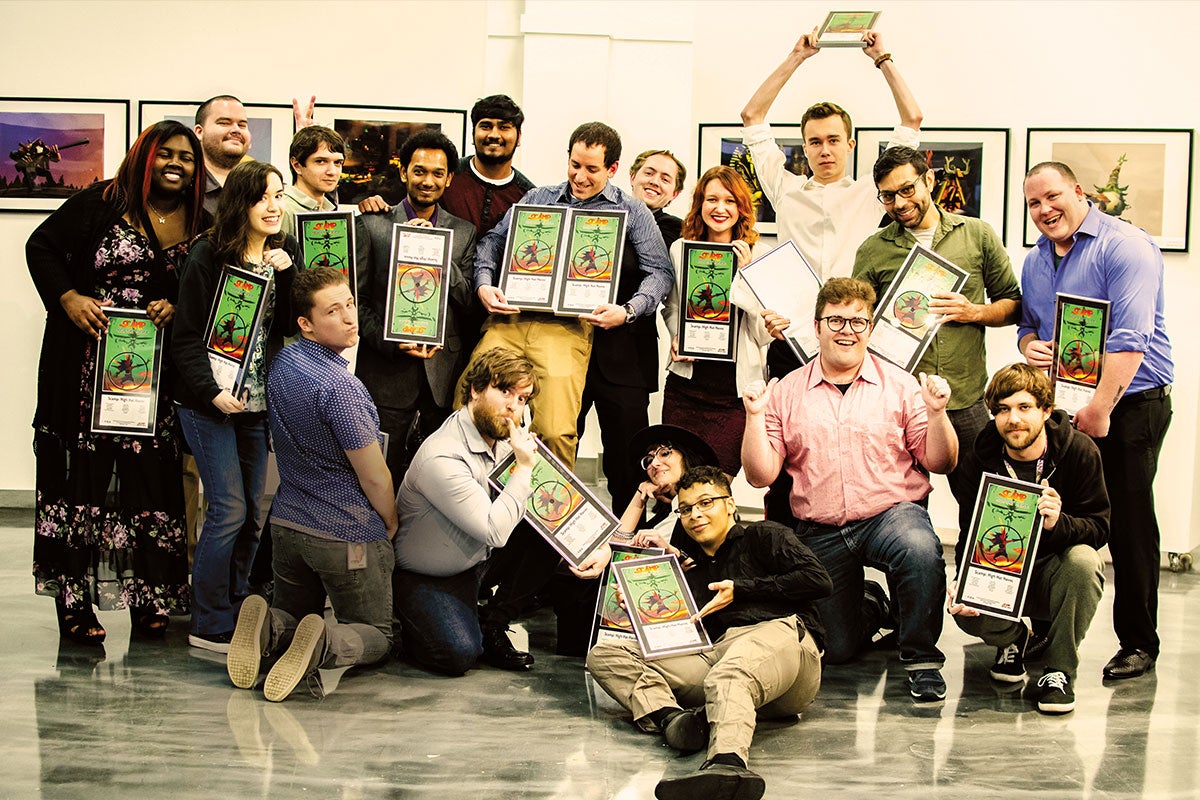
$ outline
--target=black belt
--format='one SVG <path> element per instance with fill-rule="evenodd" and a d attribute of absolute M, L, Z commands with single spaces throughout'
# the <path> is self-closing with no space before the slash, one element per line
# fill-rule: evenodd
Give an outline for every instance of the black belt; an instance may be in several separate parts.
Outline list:
<path fill-rule="evenodd" d="M 1124 402 L 1135 403 L 1139 402 L 1159 399 L 1167 397 L 1171 394 L 1172 386 L 1168 384 L 1161 386 L 1148 389 L 1135 393 L 1127 394 L 1122 397 L 1120 402 Z"/>

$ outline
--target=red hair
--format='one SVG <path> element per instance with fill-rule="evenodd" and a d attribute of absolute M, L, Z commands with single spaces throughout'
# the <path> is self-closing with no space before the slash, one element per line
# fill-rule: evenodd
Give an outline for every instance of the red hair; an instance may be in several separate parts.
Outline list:
<path fill-rule="evenodd" d="M 683 222 L 682 231 L 682 238 L 695 241 L 707 241 L 711 234 L 701 214 L 707 186 L 713 179 L 722 184 L 734 197 L 739 217 L 732 230 L 732 240 L 744 240 L 749 245 L 755 244 L 760 236 L 755 227 L 756 215 L 750 190 L 744 179 L 731 167 L 722 165 L 710 168 L 701 176 L 694 190 L 691 207 Z"/>
<path fill-rule="evenodd" d="M 180 135 L 184 135 L 192 149 L 195 167 L 191 185 L 184 189 L 182 198 L 187 216 L 187 230 L 189 239 L 201 230 L 201 214 L 207 179 L 200 143 L 194 132 L 177 121 L 168 120 L 154 124 L 142 131 L 124 158 L 111 182 L 104 192 L 103 197 L 139 224 L 144 231 L 151 231 L 151 225 L 146 211 L 147 199 L 151 188 L 153 165 L 159 150 L 170 139 Z"/>

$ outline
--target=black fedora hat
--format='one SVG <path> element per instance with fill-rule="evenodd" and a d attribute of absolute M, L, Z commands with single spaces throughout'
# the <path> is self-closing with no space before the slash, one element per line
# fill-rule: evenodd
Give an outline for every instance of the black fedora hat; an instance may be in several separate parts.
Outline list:
<path fill-rule="evenodd" d="M 639 431 L 631 437 L 629 449 L 641 469 L 641 459 L 655 446 L 670 445 L 686 452 L 697 459 L 698 463 L 689 463 L 687 467 L 706 466 L 718 466 L 718 459 L 712 448 L 702 439 L 692 432 L 677 426 L 667 424 L 651 425 Z"/>

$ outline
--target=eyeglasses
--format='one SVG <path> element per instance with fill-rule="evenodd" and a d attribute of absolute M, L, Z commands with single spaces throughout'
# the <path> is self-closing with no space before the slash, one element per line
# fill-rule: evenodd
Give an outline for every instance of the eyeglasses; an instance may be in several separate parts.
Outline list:
<path fill-rule="evenodd" d="M 848 323 L 851 330 L 855 333 L 861 333 L 867 330 L 870 323 L 869 319 L 861 317 L 852 317 L 848 318 L 834 315 L 818 318 L 818 321 L 824 321 L 831 331 L 838 332 L 843 330 Z"/>
<path fill-rule="evenodd" d="M 882 204 L 887 205 L 891 205 L 895 200 L 897 196 L 907 199 L 913 197 L 916 191 L 919 181 L 903 185 L 897 191 L 882 191 L 878 192 L 877 197 Z"/>
<path fill-rule="evenodd" d="M 678 512 L 681 518 L 687 518 L 695 511 L 706 512 L 710 511 L 718 500 L 729 499 L 730 495 L 707 497 L 702 499 L 691 505 L 679 505 Z"/>
<path fill-rule="evenodd" d="M 643 457 L 640 463 L 643 470 L 648 470 L 652 463 L 656 460 L 664 461 L 672 455 L 676 450 L 670 446 L 662 446 Z"/>

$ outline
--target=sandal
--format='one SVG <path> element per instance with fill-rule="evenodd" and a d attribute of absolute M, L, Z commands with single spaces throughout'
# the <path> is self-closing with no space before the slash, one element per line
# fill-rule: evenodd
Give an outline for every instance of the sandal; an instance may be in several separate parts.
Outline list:
<path fill-rule="evenodd" d="M 106 638 L 106 631 L 100 624 L 94 612 L 90 607 L 85 610 L 70 610 L 60 600 L 56 600 L 56 608 L 58 619 L 60 637 L 84 645 L 101 645 Z"/>
<path fill-rule="evenodd" d="M 152 638 L 163 638 L 166 634 L 170 619 L 166 614 L 158 613 L 152 610 L 130 607 L 130 613 L 132 625 L 134 630 L 144 636 Z"/>

